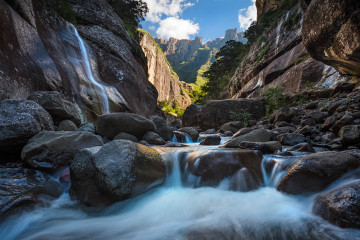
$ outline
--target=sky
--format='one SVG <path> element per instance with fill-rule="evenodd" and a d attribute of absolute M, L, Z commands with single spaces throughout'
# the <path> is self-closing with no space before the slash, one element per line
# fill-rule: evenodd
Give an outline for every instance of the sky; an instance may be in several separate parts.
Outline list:
<path fill-rule="evenodd" d="M 256 20 L 256 13 L 255 0 L 142 0 L 148 4 L 149 12 L 144 20 L 146 21 L 141 22 L 142 28 L 150 32 L 152 36 L 167 39 L 171 37 L 182 39 L 193 39 L 197 36 L 202 37 L 203 43 L 216 38 L 224 36 L 225 30 L 233 28 L 237 28 L 239 32 L 244 31 L 248 28 L 252 21 Z"/>

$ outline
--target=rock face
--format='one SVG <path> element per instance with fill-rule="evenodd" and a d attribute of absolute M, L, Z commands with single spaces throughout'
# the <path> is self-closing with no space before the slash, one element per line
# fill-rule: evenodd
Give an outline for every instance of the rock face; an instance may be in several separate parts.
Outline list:
<path fill-rule="evenodd" d="M 92 148 L 82 150 L 76 157 L 70 166 L 72 183 L 70 191 L 71 196 L 75 198 L 84 204 L 91 206 L 106 206 L 116 201 L 120 201 L 137 195 L 161 183 L 165 177 L 165 167 L 160 155 L 157 151 L 146 146 L 138 144 L 125 140 L 116 140 L 104 145 L 102 148 Z"/>
<path fill-rule="evenodd" d="M 0 167 L 0 183 L 1 187 L 0 202 L 0 217 L 7 213 L 11 211 L 20 207 L 26 207 L 31 206 L 37 203 L 37 197 L 40 195 L 56 198 L 62 194 L 63 190 L 60 184 L 52 180 L 45 174 L 39 171 L 31 169 L 15 168 L 6 168 Z"/>
<path fill-rule="evenodd" d="M 126 113 L 113 113 L 111 114 L 103 115 L 98 117 L 96 125 L 97 132 L 101 135 L 113 139 L 118 133 L 123 132 L 134 135 L 140 140 L 144 134 L 149 131 L 155 132 L 156 128 L 155 124 L 151 121 L 141 116 L 136 114 Z"/>
<path fill-rule="evenodd" d="M 279 19 L 270 30 L 266 30 L 263 34 L 265 37 L 260 38 L 252 44 L 248 53 L 243 59 L 231 80 L 229 90 L 230 97 L 234 98 L 245 97 L 251 98 L 260 96 L 267 90 L 274 87 L 281 86 L 283 93 L 287 93 L 291 94 L 299 92 L 309 87 L 334 87 L 336 83 L 348 79 L 339 74 L 335 69 L 309 57 L 308 53 L 302 41 L 302 36 L 301 32 L 303 16 L 304 12 L 299 3 L 297 4 L 289 11 L 285 11 L 283 15 Z M 256 3 L 258 7 L 258 13 L 266 12 L 279 6 L 281 2 L 287 2 L 289 1 L 271 0 L 258 0 Z M 315 20 L 319 23 L 321 21 Z"/>
<path fill-rule="evenodd" d="M 167 61 L 166 57 L 163 53 L 161 49 L 149 33 L 143 30 L 139 30 L 140 40 L 140 44 L 147 59 L 148 73 L 149 80 L 156 88 L 158 92 L 158 101 L 169 101 L 169 104 L 177 104 L 180 108 L 184 109 L 191 104 L 191 100 L 186 92 L 183 87 L 183 83 L 179 79 L 176 73 L 172 69 L 171 65 Z"/>
<path fill-rule="evenodd" d="M 198 126 L 199 124 L 198 120 L 200 112 L 203 106 L 195 104 L 191 104 L 191 105 L 187 107 L 183 115 L 182 119 L 182 123 L 184 127 L 191 127 Z"/>
<path fill-rule="evenodd" d="M 229 99 L 227 100 L 216 100 L 207 102 L 203 107 L 199 115 L 199 122 L 201 129 L 206 130 L 212 128 L 218 129 L 224 124 L 233 120 L 231 115 L 238 112 L 242 111 L 246 111 L 251 115 L 253 119 L 259 119 L 265 116 L 265 105 L 262 100 L 242 99 Z"/>
<path fill-rule="evenodd" d="M 54 127 L 52 118 L 47 111 L 35 102 L 27 100 L 5 100 L 0 102 L 0 152 L 18 151 L 20 152 L 21 148 L 26 144 L 29 139 L 41 131 L 46 130 L 53 130 Z M 6 155 L 5 153 L 0 155 Z"/>
<path fill-rule="evenodd" d="M 322 0 L 313 0 L 305 12 L 303 27 L 302 32 L 304 44 L 307 50 L 313 58 L 333 67 L 343 73 L 360 76 L 360 2 L 356 0 L 346 0 L 342 1 L 332 0 L 320 1 Z"/>
<path fill-rule="evenodd" d="M 322 190 L 345 173 L 360 166 L 360 160 L 350 151 L 336 152 L 330 151 L 332 152 L 321 152 L 308 155 L 299 160 L 294 163 L 280 183 L 278 187 L 278 190 L 292 194 L 300 194 L 308 192 L 313 192 Z"/>
<path fill-rule="evenodd" d="M 35 169 L 50 170 L 55 170 L 63 166 L 67 166 L 78 152 L 83 149 L 86 148 L 103 145 L 103 141 L 101 137 L 88 132 L 78 131 L 74 132 L 58 131 L 43 131 L 36 135 L 28 141 L 28 144 L 22 149 L 21 157 L 25 163 Z"/>
<path fill-rule="evenodd" d="M 315 202 L 313 208 L 313 212 L 318 215 L 319 215 L 331 223 L 344 228 L 360 228 L 360 179 L 352 182 L 338 187 L 329 191 L 322 193 L 316 197 Z"/>
<path fill-rule="evenodd" d="M 83 0 L 71 1 L 69 13 L 77 23 L 77 29 L 81 37 L 86 40 L 82 41 L 87 52 L 89 60 L 85 61 L 80 42 L 73 27 L 55 12 L 56 1 L 34 0 L 24 2 L 19 0 L 9 1 L 19 6 L 16 10 L 2 0 L 0 6 L 0 98 L 26 99 L 33 91 L 62 91 L 67 100 L 77 103 L 84 115 L 86 121 L 94 120 L 96 116 L 102 114 L 103 96 L 101 89 L 91 82 L 87 72 L 89 61 L 95 79 L 106 91 L 111 111 L 122 111 L 127 110 L 144 115 L 150 115 L 156 108 L 157 92 L 155 88 L 147 79 L 146 73 L 143 67 L 146 63 L 140 47 L 128 34 L 122 24 L 122 20 L 116 15 L 106 0 L 92 1 Z"/>

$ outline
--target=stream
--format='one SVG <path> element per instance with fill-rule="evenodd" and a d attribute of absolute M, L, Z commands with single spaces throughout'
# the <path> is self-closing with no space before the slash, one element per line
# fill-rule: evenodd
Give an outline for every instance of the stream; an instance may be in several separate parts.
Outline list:
<path fill-rule="evenodd" d="M 264 155 L 262 165 L 264 184 L 256 190 L 245 192 L 248 183 L 243 184 L 239 191 L 230 191 L 229 179 L 224 179 L 215 187 L 199 187 L 199 178 L 188 173 L 185 161 L 189 153 L 199 150 L 206 151 L 220 151 L 216 146 L 201 146 L 196 143 L 189 143 L 187 147 L 179 148 L 159 148 L 168 167 L 166 182 L 163 185 L 137 197 L 120 202 L 101 210 L 84 207 L 71 200 L 69 195 L 66 191 L 59 199 L 49 202 L 44 206 L 35 209 L 9 218 L 0 224 L 0 235 L 2 240 L 20 239 L 24 240 L 37 239 L 119 239 L 123 240 L 132 239 L 146 240 L 179 239 L 308 239 L 360 239 L 360 230 L 350 229 L 343 229 L 332 225 L 321 218 L 311 213 L 313 200 L 316 195 L 300 196 L 289 195 L 276 191 L 276 187 L 292 163 L 304 155 L 300 153 L 294 156 Z M 272 161 L 270 169 L 268 161 Z"/>

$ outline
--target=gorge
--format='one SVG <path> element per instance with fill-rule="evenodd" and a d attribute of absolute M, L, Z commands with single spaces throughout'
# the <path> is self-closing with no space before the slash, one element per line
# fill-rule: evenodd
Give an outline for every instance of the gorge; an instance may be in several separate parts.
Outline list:
<path fill-rule="evenodd" d="M 0 0 L 0 235 L 3 240 L 28 239 L 205 239 L 264 239 L 360 239 L 360 3 L 356 0 L 305 0 L 295 1 L 273 0 L 255 0 L 258 18 L 243 34 L 235 29 L 226 30 L 224 37 L 203 43 L 200 36 L 193 40 L 153 38 L 150 33 L 139 28 L 138 20 L 129 18 L 133 5 L 143 1 L 102 0 Z M 229 56 L 233 69 L 224 76 L 219 73 L 221 84 L 203 74 Z M 206 95 L 211 83 L 219 97 L 198 104 L 196 94 Z M 231 65 L 224 60 L 225 68 Z"/>

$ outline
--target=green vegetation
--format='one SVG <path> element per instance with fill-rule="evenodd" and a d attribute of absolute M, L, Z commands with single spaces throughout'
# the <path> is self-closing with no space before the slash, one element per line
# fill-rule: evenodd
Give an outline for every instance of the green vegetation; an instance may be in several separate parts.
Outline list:
<path fill-rule="evenodd" d="M 253 119 L 252 118 L 252 114 L 250 114 L 247 110 L 241 109 L 243 110 L 231 111 L 229 112 L 230 116 L 230 119 L 234 121 L 243 121 L 244 125 L 247 126 L 248 126 L 249 120 Z"/>
<path fill-rule="evenodd" d="M 282 92 L 282 88 L 281 86 L 277 86 L 277 87 L 267 89 L 263 94 L 262 96 L 266 101 L 266 116 L 267 118 L 271 116 L 271 115 L 274 111 L 279 109 L 287 105 L 288 100 L 287 96 L 283 95 Z"/>
<path fill-rule="evenodd" d="M 301 18 L 301 14 L 299 13 L 289 16 L 283 24 L 283 27 L 288 31 L 289 31 L 299 24 Z"/>
<path fill-rule="evenodd" d="M 313 82 L 309 81 L 308 80 L 305 84 L 305 87 L 308 88 L 312 88 L 314 84 Z"/>
<path fill-rule="evenodd" d="M 301 57 L 300 57 L 295 61 L 295 65 L 297 65 L 304 61 L 308 60 L 310 57 L 310 55 L 308 54 L 306 55 L 305 55 Z"/>
<path fill-rule="evenodd" d="M 77 24 L 77 19 L 75 14 L 69 2 L 69 0 L 56 0 L 54 6 L 56 12 L 63 18 L 67 21 L 75 25 Z"/>
<path fill-rule="evenodd" d="M 180 104 L 176 101 L 172 102 L 170 100 L 167 100 L 163 101 L 158 103 L 158 104 L 162 110 L 163 111 L 167 114 L 173 115 L 180 119 L 182 118 L 182 114 L 183 115 L 185 110 L 180 108 L 179 105 Z"/>
<path fill-rule="evenodd" d="M 256 65 L 258 65 L 260 63 L 262 59 L 266 58 L 267 54 L 270 49 L 270 48 L 273 43 L 273 41 L 272 41 L 268 42 L 269 43 L 263 45 L 256 53 Z"/>

